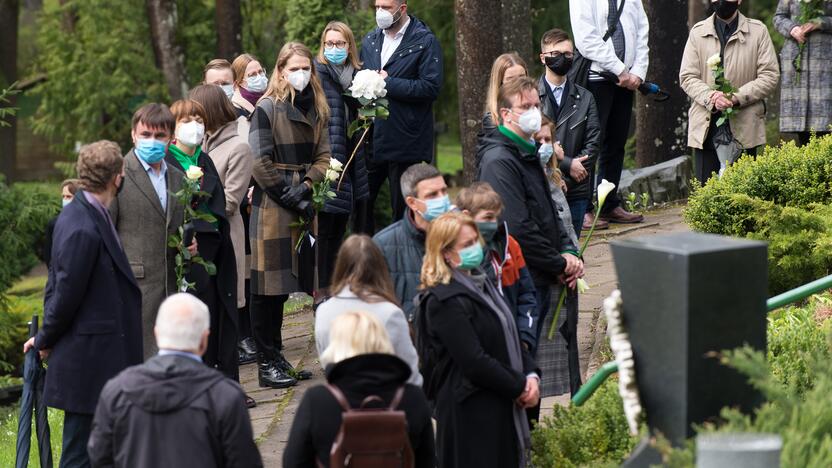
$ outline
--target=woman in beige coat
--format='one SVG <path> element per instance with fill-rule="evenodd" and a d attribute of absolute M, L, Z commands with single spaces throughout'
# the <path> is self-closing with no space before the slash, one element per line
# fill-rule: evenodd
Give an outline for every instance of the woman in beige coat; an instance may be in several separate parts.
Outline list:
<path fill-rule="evenodd" d="M 252 174 L 252 168 L 254 159 L 247 138 L 239 134 L 235 111 L 231 103 L 220 87 L 213 85 L 201 85 L 190 91 L 190 98 L 198 102 L 204 107 L 207 117 L 205 124 L 206 132 L 203 147 L 213 161 L 225 190 L 225 210 L 230 226 L 230 233 L 236 259 L 237 275 L 237 308 L 244 308 L 247 300 L 244 290 L 246 273 L 245 262 L 245 244 L 247 240 L 239 207 L 246 194 Z M 250 321 L 244 318 L 240 323 L 249 325 Z M 247 336 L 247 332 L 240 335 Z"/>
<path fill-rule="evenodd" d="M 734 11 L 726 11 L 720 2 L 714 15 L 698 23 L 691 29 L 684 53 L 680 71 L 680 85 L 691 99 L 688 124 L 688 144 L 694 151 L 696 177 L 703 183 L 720 168 L 712 139 L 717 128 L 716 124 L 720 112 L 728 108 L 734 108 L 735 112 L 728 122 L 734 137 L 748 154 L 755 155 L 757 147 L 766 144 L 765 114 L 767 109 L 763 100 L 774 91 L 779 81 L 779 68 L 776 54 L 767 27 L 761 21 L 747 18 L 735 9 L 741 2 L 723 2 Z M 715 55 L 721 55 L 726 77 L 738 91 L 729 97 L 713 89 L 714 77 L 707 63 L 709 58 Z"/>

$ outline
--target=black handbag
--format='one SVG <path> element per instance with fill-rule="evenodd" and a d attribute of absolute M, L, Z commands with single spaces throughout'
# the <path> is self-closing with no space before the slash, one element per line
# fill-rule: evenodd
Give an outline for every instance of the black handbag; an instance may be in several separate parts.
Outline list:
<path fill-rule="evenodd" d="M 567 75 L 569 81 L 582 87 L 586 88 L 589 80 L 590 69 L 593 62 L 585 57 L 576 49 L 573 64 Z M 622 0 L 616 12 L 615 20 L 612 25 L 608 29 L 603 37 L 605 43 L 615 32 L 626 1 Z"/>

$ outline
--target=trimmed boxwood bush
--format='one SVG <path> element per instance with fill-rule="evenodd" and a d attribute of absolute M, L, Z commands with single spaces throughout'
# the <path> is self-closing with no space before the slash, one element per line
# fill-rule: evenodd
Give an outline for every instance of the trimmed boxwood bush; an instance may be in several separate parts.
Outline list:
<path fill-rule="evenodd" d="M 758 158 L 743 157 L 726 171 L 722 178 L 713 178 L 703 186 L 694 185 L 694 190 L 683 213 L 686 221 L 693 229 L 704 232 L 769 241 L 769 293 L 776 294 L 829 274 L 832 269 L 832 155 L 832 135 L 821 138 L 813 138 L 807 146 L 799 148 L 790 142 L 775 148 L 768 147 Z"/>

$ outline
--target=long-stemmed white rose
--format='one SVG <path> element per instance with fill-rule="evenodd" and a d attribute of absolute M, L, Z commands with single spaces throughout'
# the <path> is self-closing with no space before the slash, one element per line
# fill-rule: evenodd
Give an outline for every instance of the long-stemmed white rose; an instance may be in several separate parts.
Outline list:
<path fill-rule="evenodd" d="M 595 229 L 597 221 L 600 216 L 601 209 L 610 193 L 616 188 L 615 185 L 604 178 L 597 188 L 597 193 L 598 201 L 595 214 L 592 225 L 577 256 L 582 259 L 584 253 L 588 246 Z M 548 340 L 554 339 L 554 335 L 561 310 L 566 297 L 568 288 L 565 285 L 561 291 L 552 324 L 548 333 Z M 579 294 L 589 289 L 589 287 L 583 279 L 579 279 L 577 287 Z"/>
<path fill-rule="evenodd" d="M 198 165 L 192 165 L 187 170 L 183 180 L 181 190 L 172 194 L 179 204 L 183 205 L 183 224 L 178 228 L 176 233 L 169 236 L 168 241 L 168 247 L 177 249 L 175 260 L 175 272 L 178 291 L 183 292 L 193 288 L 194 284 L 186 279 L 191 264 L 198 264 L 203 266 L 209 275 L 216 275 L 216 266 L 211 262 L 203 259 L 198 253 L 192 254 L 188 249 L 193 239 L 185 239 L 193 235 L 193 221 L 199 219 L 211 223 L 216 222 L 216 218 L 211 214 L 194 207 L 194 201 L 199 197 L 206 197 L 211 195 L 201 190 L 200 182 L 204 175 L 203 171 Z"/>
<path fill-rule="evenodd" d="M 341 176 L 336 188 L 339 190 L 349 167 L 367 135 L 375 118 L 387 119 L 389 115 L 387 95 L 386 82 L 376 70 L 362 70 L 357 72 L 349 89 L 348 95 L 358 100 L 361 106 L 358 110 L 358 118 L 350 124 L 347 133 L 348 138 L 352 138 L 357 131 L 363 127 L 364 131 L 356 143 L 353 151 L 343 168 Z"/>
<path fill-rule="evenodd" d="M 326 171 L 322 180 L 312 185 L 312 194 L 311 201 L 315 216 L 322 209 L 327 201 L 336 197 L 336 193 L 331 190 L 331 184 L 339 178 L 343 168 L 343 163 L 331 157 L 329 166 Z M 301 215 L 298 221 L 290 224 L 290 227 L 302 229 L 296 244 L 296 249 L 299 249 L 303 241 L 309 233 L 311 228 L 312 219 L 307 219 Z"/>

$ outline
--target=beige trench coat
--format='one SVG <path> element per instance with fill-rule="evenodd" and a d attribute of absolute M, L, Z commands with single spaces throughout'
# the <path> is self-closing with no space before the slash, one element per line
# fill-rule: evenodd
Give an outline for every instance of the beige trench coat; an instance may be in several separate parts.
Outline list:
<path fill-rule="evenodd" d="M 225 203 L 226 216 L 230 225 L 230 234 L 236 260 L 237 278 L 237 303 L 238 309 L 244 307 L 246 303 L 245 290 L 246 265 L 245 244 L 248 240 L 245 235 L 243 221 L 240 211 L 240 205 L 247 192 L 251 178 L 254 159 L 248 142 L 247 135 L 241 136 L 238 130 L 238 121 L 235 120 L 224 125 L 210 135 L 206 135 L 203 145 L 204 150 L 208 153 L 216 168 L 224 188 L 226 198 Z"/>
<path fill-rule="evenodd" d="M 724 64 L 727 78 L 738 91 L 735 95 L 739 101 L 736 112 L 730 121 L 731 129 L 735 138 L 747 149 L 766 144 L 765 116 L 766 110 L 764 99 L 774 91 L 779 81 L 779 67 L 776 54 L 766 26 L 760 21 L 740 15 L 737 31 L 727 42 L 724 53 Z M 691 99 L 688 124 L 688 146 L 702 150 L 714 109 L 710 102 L 714 84 L 713 74 L 706 64 L 709 57 L 721 52 L 713 15 L 692 27 L 685 49 L 680 70 L 680 86 Z"/>

